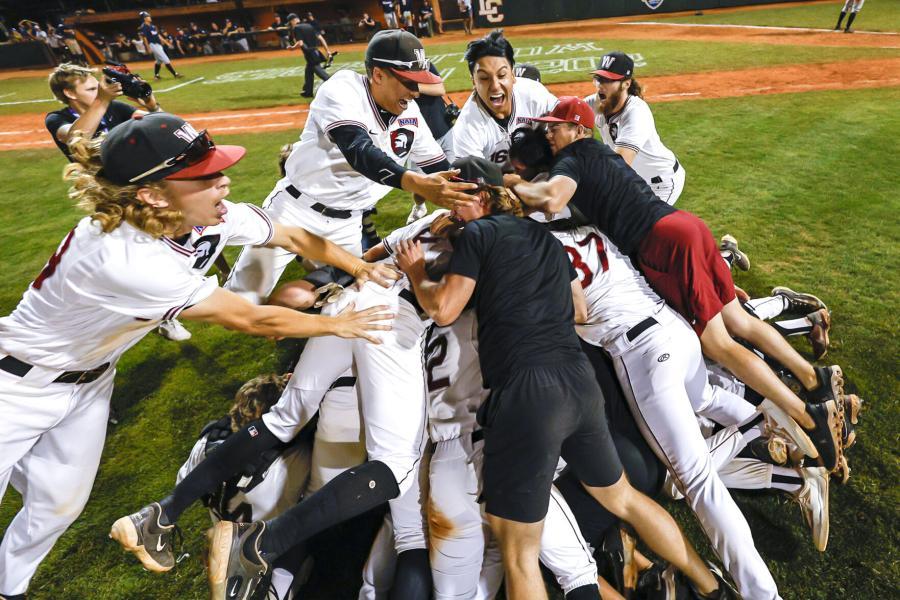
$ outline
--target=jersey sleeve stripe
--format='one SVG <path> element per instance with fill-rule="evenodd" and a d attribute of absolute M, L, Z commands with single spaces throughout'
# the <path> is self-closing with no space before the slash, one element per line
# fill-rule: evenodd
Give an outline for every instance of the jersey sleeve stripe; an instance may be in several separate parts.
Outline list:
<path fill-rule="evenodd" d="M 258 207 L 252 204 L 247 205 L 259 216 L 265 221 L 269 229 L 269 233 L 265 241 L 259 245 L 264 245 L 269 243 L 274 236 L 274 227 L 272 222 L 270 218 Z"/>
<path fill-rule="evenodd" d="M 326 132 L 331 130 L 337 127 L 350 125 L 351 126 L 357 126 L 367 130 L 366 125 L 362 122 L 350 120 L 339 120 L 341 121 L 336 121 L 326 126 L 325 129 Z"/>
<path fill-rule="evenodd" d="M 630 144 L 626 142 L 617 142 L 616 141 L 615 146 L 620 147 L 627 148 L 632 150 L 636 152 L 640 152 L 640 147 Z"/>
<path fill-rule="evenodd" d="M 193 251 L 187 249 L 173 241 L 167 237 L 162 237 L 162 240 L 172 249 L 181 254 L 185 256 L 189 256 L 193 254 Z"/>
<path fill-rule="evenodd" d="M 442 160 L 446 160 L 446 156 L 442 153 L 441 155 L 422 161 L 417 162 L 418 167 L 427 167 L 442 161 Z"/>

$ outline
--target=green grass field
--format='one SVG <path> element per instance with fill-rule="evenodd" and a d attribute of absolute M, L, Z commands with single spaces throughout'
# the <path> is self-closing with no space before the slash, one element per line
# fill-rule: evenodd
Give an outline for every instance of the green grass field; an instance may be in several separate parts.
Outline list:
<path fill-rule="evenodd" d="M 612 50 L 620 50 L 640 56 L 637 64 L 641 77 L 746 68 L 768 65 L 823 63 L 866 58 L 887 58 L 900 56 L 900 49 L 815 47 L 811 46 L 780 46 L 768 44 L 707 43 L 699 42 L 640 40 L 612 40 L 608 42 L 577 39 L 564 43 L 558 39 L 525 38 L 516 40 L 520 62 L 535 62 L 542 72 L 544 81 L 549 83 L 584 80 L 600 55 Z M 184 80 L 167 79 L 153 83 L 155 90 L 165 90 L 175 84 L 201 77 L 206 80 L 170 91 L 161 91 L 157 98 L 167 111 L 185 113 L 274 106 L 308 101 L 299 97 L 303 74 L 302 57 L 256 57 L 252 58 L 195 64 L 178 68 L 186 75 Z M 55 99 L 39 103 L 6 105 L 2 103 L 51 98 L 45 78 L 11 78 L 0 83 L 3 93 L 14 93 L 0 101 L 0 115 L 15 114 L 45 113 L 60 107 Z M 464 48 L 459 45 L 428 45 L 428 52 L 442 72 L 449 73 L 446 84 L 448 91 L 469 90 L 471 82 L 461 53 Z M 334 68 L 344 65 L 362 71 L 362 52 L 348 52 Z M 149 79 L 152 71 L 148 67 L 137 71 Z"/>
<path fill-rule="evenodd" d="M 898 264 L 900 164 L 895 142 L 900 136 L 900 87 L 665 103 L 653 106 L 659 133 L 687 170 L 687 185 L 678 206 L 702 216 L 717 236 L 731 232 L 752 258 L 752 271 L 736 275 L 736 282 L 754 295 L 766 295 L 775 284 L 819 294 L 833 311 L 832 347 L 827 361 L 843 366 L 848 388 L 866 399 L 857 444 L 849 453 L 853 475 L 848 485 L 831 487 L 831 537 L 826 554 L 815 552 L 797 506 L 775 494 L 735 494 L 753 529 L 754 537 L 785 598 L 809 600 L 893 598 L 900 587 L 898 541 L 900 495 L 897 438 L 899 384 L 897 363 L 900 316 Z M 103 459 L 87 509 L 46 558 L 30 588 L 31 600 L 191 600 L 207 597 L 202 561 L 203 533 L 209 522 L 205 509 L 194 507 L 181 519 L 190 556 L 167 576 L 150 575 L 106 537 L 112 521 L 170 490 L 177 472 L 204 423 L 223 414 L 239 384 L 260 373 L 283 369 L 301 344 L 258 339 L 192 323 L 193 339 L 180 345 L 150 334 L 120 361 L 113 406 L 120 422 L 110 427 Z M 9 313 L 62 238 L 82 215 L 69 201 L 60 174 L 65 163 L 57 149 L 0 152 L 0 253 L 6 258 L 0 276 L 0 315 Z M 654 75 L 791 63 L 825 62 L 852 58 L 898 56 L 895 50 L 615 40 L 594 45 L 639 53 L 646 62 L 639 74 Z M 167 109 L 180 112 L 279 105 L 298 102 L 299 75 L 232 85 L 191 85 L 159 98 Z M 355 598 L 371 518 L 320 541 L 311 599 Z M 216 136 L 217 143 L 240 143 L 249 149 L 247 157 L 232 170 L 232 200 L 260 203 L 276 180 L 277 148 L 299 135 L 295 130 L 236 136 Z M 191 66 L 186 76 L 218 77 L 234 71 L 298 67 L 300 58 L 254 59 Z M 403 223 L 410 204 L 406 194 L 395 192 L 379 205 L 378 228 L 382 234 Z M 0 81 L 2 93 L 15 92 L 17 100 L 48 96 L 43 79 Z M 898 0 L 870 0 L 858 22 L 896 28 L 896 14 L 881 12 Z M 692 515 L 683 504 L 667 503 L 706 558 L 713 557 Z M 814 9 L 836 17 L 837 7 L 830 4 L 724 14 L 715 17 L 754 17 Z M 10 490 L 0 505 L 0 533 L 21 505 L 18 494 Z M 0 107 L 0 114 L 45 112 L 53 104 Z M 465 66 L 460 63 L 447 84 L 450 89 L 466 88 Z M 561 41 L 530 38 L 516 40 L 517 47 L 540 46 L 549 49 Z M 582 72 L 548 74 L 546 81 L 580 80 Z M 573 60 L 595 58 L 599 53 L 584 49 L 563 54 Z M 430 46 L 430 54 L 459 52 L 462 46 Z M 807 26 L 794 16 L 772 24 Z M 553 53 L 519 59 L 554 60 Z M 797 349 L 808 355 L 806 340 L 798 340 Z"/>
<path fill-rule="evenodd" d="M 719 13 L 713 12 L 698 16 L 689 16 L 666 18 L 666 22 L 769 26 L 819 28 L 826 29 L 833 28 L 843 5 L 843 0 L 833 3 L 782 7 L 777 6 L 766 9 Z M 873 31 L 896 32 L 900 31 L 900 0 L 870 0 L 863 7 L 854 23 L 854 28 L 863 31 Z"/>
<path fill-rule="evenodd" d="M 662 104 L 654 108 L 662 137 L 676 150 L 689 175 L 680 206 L 703 215 L 716 234 L 734 233 L 753 259 L 753 270 L 738 277 L 738 284 L 759 296 L 778 284 L 811 291 L 826 299 L 835 314 L 830 360 L 843 365 L 850 387 L 867 400 L 857 446 L 849 452 L 854 475 L 848 486 L 831 488 L 831 538 L 826 555 L 815 552 L 796 506 L 775 495 L 737 494 L 760 547 L 786 598 L 884 598 L 900 585 L 895 567 L 898 514 L 896 428 L 898 422 L 897 337 L 900 332 L 897 301 L 897 189 L 900 184 L 900 162 L 891 147 L 900 130 L 895 110 L 900 88 Z M 195 337 L 186 344 L 174 344 L 151 334 L 122 359 L 113 404 L 121 421 L 109 431 L 105 454 L 91 499 L 80 520 L 63 536 L 38 573 L 31 591 L 36 600 L 62 597 L 104 599 L 201 598 L 206 592 L 200 557 L 207 518 L 204 511 L 194 507 L 183 520 L 190 556 L 172 575 L 149 575 L 105 537 L 112 521 L 167 491 L 203 423 L 225 411 L 231 395 L 243 380 L 284 365 L 294 344 L 276 344 L 209 327 L 190 325 Z M 63 166 L 55 150 L 3 154 L 0 205 L 5 216 L 0 232 L 0 250 L 9 260 L 0 277 L 0 313 L 12 310 L 21 292 L 80 214 L 66 200 L 63 183 L 44 174 Z M 233 198 L 260 202 L 275 179 L 275 151 L 296 134 L 284 133 L 221 138 L 221 142 L 246 144 L 250 155 L 233 169 Z M 350 598 L 357 583 L 361 549 L 333 542 L 327 549 L 338 562 L 322 562 L 317 573 L 323 587 L 313 598 Z M 379 226 L 383 232 L 403 222 L 408 201 L 396 192 L 379 207 Z M 704 553 L 710 553 L 689 513 L 680 505 L 671 505 Z M 0 523 L 7 523 L 19 505 L 11 492 L 0 510 Z"/>

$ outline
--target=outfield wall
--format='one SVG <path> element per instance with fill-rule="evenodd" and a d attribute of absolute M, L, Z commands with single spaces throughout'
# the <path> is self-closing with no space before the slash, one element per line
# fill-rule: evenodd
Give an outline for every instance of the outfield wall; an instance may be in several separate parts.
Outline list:
<path fill-rule="evenodd" d="M 751 5 L 795 2 L 801 0 L 542 0 L 538 1 L 522 0 L 472 0 L 477 26 L 486 28 L 584 19 L 644 15 L 666 12 L 690 11 Z"/>

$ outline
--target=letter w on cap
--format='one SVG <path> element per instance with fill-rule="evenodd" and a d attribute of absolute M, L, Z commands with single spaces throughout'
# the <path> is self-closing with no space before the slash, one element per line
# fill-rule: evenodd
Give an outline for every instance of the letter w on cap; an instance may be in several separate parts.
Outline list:
<path fill-rule="evenodd" d="M 601 66 L 603 70 L 609 69 L 615 61 L 615 57 L 611 56 L 603 56 L 601 60 Z"/>
<path fill-rule="evenodd" d="M 186 142 L 191 142 L 199 136 L 198 132 L 189 123 L 185 123 L 183 126 L 174 131 L 174 135 L 180 139 Z"/>
<path fill-rule="evenodd" d="M 420 69 L 424 70 L 428 68 L 428 61 L 425 55 L 425 48 L 418 48 L 414 50 L 416 60 L 420 65 Z"/>

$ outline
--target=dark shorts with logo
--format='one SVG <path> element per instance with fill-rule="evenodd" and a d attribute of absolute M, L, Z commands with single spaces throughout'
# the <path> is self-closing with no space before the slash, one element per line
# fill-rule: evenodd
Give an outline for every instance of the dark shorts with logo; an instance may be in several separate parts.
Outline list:
<path fill-rule="evenodd" d="M 622 476 L 623 469 L 609 431 L 604 411 L 603 396 L 590 363 L 586 359 L 572 363 L 518 370 L 499 386 L 492 389 L 490 396 L 479 411 L 478 420 L 484 431 L 483 497 L 488 514 L 517 522 L 532 523 L 543 519 L 547 511 L 551 486 L 560 456 L 564 459 L 579 480 L 590 486 L 605 487 L 617 482 Z"/>

